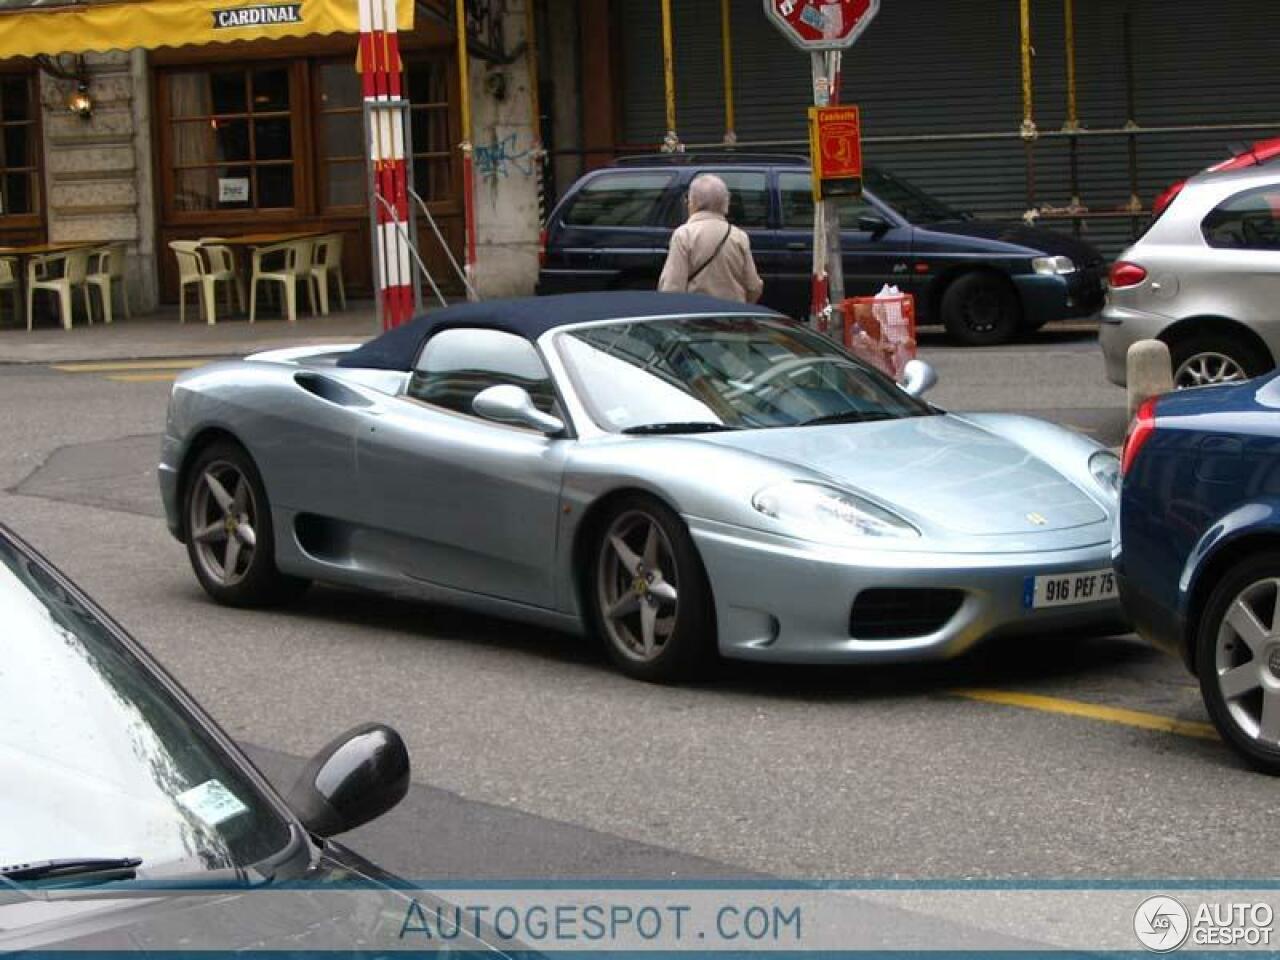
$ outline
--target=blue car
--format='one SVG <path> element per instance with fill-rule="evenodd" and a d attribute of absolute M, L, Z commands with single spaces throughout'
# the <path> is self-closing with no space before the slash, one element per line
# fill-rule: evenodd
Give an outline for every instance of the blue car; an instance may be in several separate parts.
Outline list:
<path fill-rule="evenodd" d="M 944 325 L 952 341 L 965 346 L 994 346 L 1028 334 L 1049 322 L 1091 316 L 1103 308 L 1105 263 L 1096 248 L 1067 234 L 1016 223 L 983 221 L 957 210 L 886 170 L 867 168 L 863 198 L 841 201 L 844 278 L 848 296 L 871 296 L 890 283 L 915 296 L 919 323 Z M 539 294 L 656 288 L 672 232 L 686 217 L 685 199 L 690 181 L 702 172 L 720 175 L 732 192 L 729 220 L 749 233 L 755 261 L 765 284 L 762 304 L 792 317 L 804 317 L 810 309 L 814 204 L 807 158 L 742 154 L 633 156 L 586 175 L 571 187 L 550 216 L 543 238 Z"/>
<path fill-rule="evenodd" d="M 1280 375 L 1237 384 L 1183 391 L 1147 401 L 1135 417 L 1124 451 L 1119 547 L 1115 559 L 1123 603 L 1140 635 L 1181 658 L 1198 677 L 1207 711 L 1223 739 L 1260 770 L 1280 775 Z"/>

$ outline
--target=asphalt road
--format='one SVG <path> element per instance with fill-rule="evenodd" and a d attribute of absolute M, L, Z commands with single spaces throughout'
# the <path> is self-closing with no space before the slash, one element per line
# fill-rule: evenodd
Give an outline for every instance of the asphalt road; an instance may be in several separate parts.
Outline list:
<path fill-rule="evenodd" d="M 571 637 L 434 607 L 319 588 L 293 609 L 265 613 L 224 610 L 206 601 L 162 521 L 152 473 L 169 385 L 157 370 L 64 372 L 44 367 L 6 366 L 0 374 L 0 516 L 81 583 L 159 656 L 232 734 L 252 747 L 266 771 L 286 783 L 300 761 L 345 727 L 371 718 L 391 722 L 405 735 L 415 760 L 415 789 L 402 808 L 352 836 L 351 845 L 414 878 L 722 877 L 765 874 L 797 878 L 1240 878 L 1273 874 L 1270 852 L 1280 838 L 1274 782 L 1245 770 L 1206 730 L 1197 691 L 1180 667 L 1128 637 L 1026 640 L 989 646 L 961 662 L 924 668 L 810 670 L 733 666 L 698 687 L 660 688 L 627 681 L 609 670 L 593 646 Z M 951 409 L 1023 410 L 1071 424 L 1115 445 L 1124 433 L 1123 392 L 1104 383 L 1097 347 L 1087 334 L 1050 334 L 1018 347 L 958 352 L 927 339 L 923 350 L 943 375 L 934 399 Z"/>

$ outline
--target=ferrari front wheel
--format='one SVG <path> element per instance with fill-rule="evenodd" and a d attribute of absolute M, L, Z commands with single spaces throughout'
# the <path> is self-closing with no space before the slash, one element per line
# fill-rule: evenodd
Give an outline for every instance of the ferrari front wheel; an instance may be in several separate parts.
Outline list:
<path fill-rule="evenodd" d="M 239 445 L 224 440 L 204 448 L 190 468 L 184 499 L 184 533 L 190 561 L 199 582 L 208 594 L 219 603 L 242 607 L 263 606 L 286 601 L 306 590 L 307 581 L 285 576 L 276 569 L 270 506 L 259 474 L 251 458 Z"/>
<path fill-rule="evenodd" d="M 713 605 L 709 584 L 695 547 L 680 517 L 662 503 L 639 494 L 618 503 L 601 525 L 592 568 L 590 598 L 596 628 L 613 663 L 628 676 L 653 682 L 677 681 L 695 674 L 713 657 L 716 642 Z"/>

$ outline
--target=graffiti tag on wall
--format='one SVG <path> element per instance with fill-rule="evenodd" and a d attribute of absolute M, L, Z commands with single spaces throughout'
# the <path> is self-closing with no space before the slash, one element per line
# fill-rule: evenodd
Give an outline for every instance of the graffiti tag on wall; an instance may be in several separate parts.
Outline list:
<path fill-rule="evenodd" d="M 474 161 L 477 174 L 493 180 L 510 177 L 512 170 L 524 176 L 533 176 L 535 171 L 536 156 L 531 144 L 520 149 L 516 132 L 499 139 L 495 134 L 489 145 L 477 145 L 474 150 Z"/>

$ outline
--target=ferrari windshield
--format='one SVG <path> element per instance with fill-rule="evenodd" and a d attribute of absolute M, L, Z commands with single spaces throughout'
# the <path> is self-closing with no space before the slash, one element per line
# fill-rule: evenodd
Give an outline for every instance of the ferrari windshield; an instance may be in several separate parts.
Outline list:
<path fill-rule="evenodd" d="M 0 866 L 55 860 L 120 859 L 137 862 L 137 878 L 155 880 L 251 865 L 285 849 L 291 840 L 290 828 L 204 728 L 146 666 L 85 606 L 40 564 L 0 534 L 0 621 L 3 625 L 3 655 L 0 659 L 0 763 L 5 787 L 0 791 Z"/>
<path fill-rule="evenodd" d="M 633 433 L 691 433 L 715 430 L 789 427 L 835 423 L 851 423 L 930 415 L 933 409 L 902 391 L 888 378 L 849 356 L 827 339 L 792 323 L 759 316 L 701 316 L 622 322 L 566 330 L 556 338 L 557 347 L 594 421 L 606 431 Z"/>

